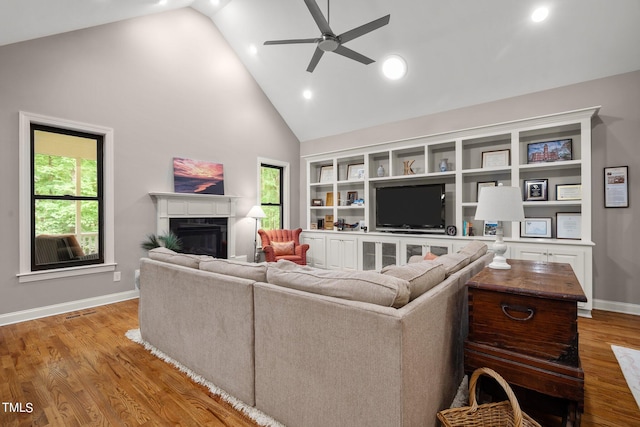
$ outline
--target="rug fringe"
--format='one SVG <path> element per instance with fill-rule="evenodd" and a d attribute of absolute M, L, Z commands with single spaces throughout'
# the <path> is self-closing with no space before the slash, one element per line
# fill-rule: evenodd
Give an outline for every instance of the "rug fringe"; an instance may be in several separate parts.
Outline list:
<path fill-rule="evenodd" d="M 149 343 L 143 340 L 139 329 L 133 329 L 126 332 L 125 336 L 132 341 L 141 345 L 152 354 L 167 363 L 173 366 L 185 374 L 196 383 L 204 386 L 214 395 L 218 396 L 237 410 L 243 413 L 258 424 L 265 427 L 285 427 L 283 424 L 275 420 L 254 407 L 247 404 L 238 399 L 175 360 L 165 354 Z"/>

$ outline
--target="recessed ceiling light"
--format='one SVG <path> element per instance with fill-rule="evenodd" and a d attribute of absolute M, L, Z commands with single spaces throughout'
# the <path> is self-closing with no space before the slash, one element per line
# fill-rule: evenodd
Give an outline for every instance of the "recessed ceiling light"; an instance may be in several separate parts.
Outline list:
<path fill-rule="evenodd" d="M 255 44 L 250 44 L 248 48 L 249 53 L 252 55 L 256 55 L 258 52 L 258 50 Z"/>
<path fill-rule="evenodd" d="M 396 80 L 400 79 L 406 75 L 407 69 L 407 65 L 405 60 L 401 57 L 397 55 L 391 55 L 385 59 L 382 65 L 382 71 L 385 76 L 386 77 L 391 80 Z"/>
<path fill-rule="evenodd" d="M 310 100 L 313 96 L 313 92 L 311 90 L 307 89 L 305 90 L 304 90 L 302 94 L 305 99 Z"/>
<path fill-rule="evenodd" d="M 536 22 L 540 22 L 544 20 L 548 17 L 549 11 L 549 9 L 545 7 L 540 7 L 535 10 L 534 11 L 531 16 L 532 21 Z"/>
<path fill-rule="evenodd" d="M 220 4 L 220 0 L 210 0 L 211 4 L 214 6 L 218 6 Z"/>

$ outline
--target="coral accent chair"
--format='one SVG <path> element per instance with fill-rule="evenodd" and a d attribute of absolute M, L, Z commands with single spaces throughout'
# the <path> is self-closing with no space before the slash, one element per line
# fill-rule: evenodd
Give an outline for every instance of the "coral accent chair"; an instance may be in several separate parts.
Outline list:
<path fill-rule="evenodd" d="M 306 253 L 309 248 L 309 244 L 300 244 L 299 237 L 303 229 L 300 228 L 293 230 L 280 229 L 276 230 L 258 230 L 262 243 L 262 249 L 265 254 L 265 260 L 268 262 L 275 262 L 281 259 L 285 259 L 301 265 L 306 265 Z"/>

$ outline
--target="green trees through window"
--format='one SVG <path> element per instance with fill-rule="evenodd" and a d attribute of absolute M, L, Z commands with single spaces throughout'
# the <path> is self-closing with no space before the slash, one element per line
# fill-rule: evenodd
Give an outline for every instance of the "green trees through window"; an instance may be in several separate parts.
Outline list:
<path fill-rule="evenodd" d="M 283 214 L 282 216 L 283 202 L 283 168 L 277 166 L 261 164 L 261 189 L 260 193 L 261 197 L 261 206 L 266 215 L 261 221 L 261 228 L 269 230 L 282 228 Z"/>

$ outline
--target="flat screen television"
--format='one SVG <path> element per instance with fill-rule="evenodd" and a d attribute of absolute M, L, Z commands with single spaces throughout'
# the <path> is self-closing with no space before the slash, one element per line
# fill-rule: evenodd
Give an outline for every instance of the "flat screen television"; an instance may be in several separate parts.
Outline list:
<path fill-rule="evenodd" d="M 392 231 L 444 233 L 445 229 L 445 184 L 422 184 L 424 185 L 377 187 L 376 192 L 376 210 L 375 215 L 376 229 L 380 231 Z"/>

